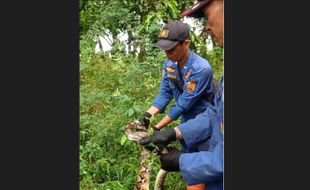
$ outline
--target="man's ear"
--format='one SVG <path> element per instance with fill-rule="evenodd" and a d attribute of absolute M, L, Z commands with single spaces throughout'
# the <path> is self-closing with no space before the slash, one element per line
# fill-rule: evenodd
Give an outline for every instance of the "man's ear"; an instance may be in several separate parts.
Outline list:
<path fill-rule="evenodd" d="M 185 44 L 187 48 L 188 46 L 189 48 L 191 41 L 187 39 L 187 40 L 184 41 L 184 46 Z"/>

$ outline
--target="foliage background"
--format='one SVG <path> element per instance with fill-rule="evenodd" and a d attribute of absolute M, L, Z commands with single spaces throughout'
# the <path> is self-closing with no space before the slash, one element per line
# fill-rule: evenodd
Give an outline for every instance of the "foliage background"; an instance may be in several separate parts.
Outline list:
<path fill-rule="evenodd" d="M 194 0 L 183 1 L 169 0 L 139 0 L 117 1 L 108 0 L 104 1 L 80 0 L 80 156 L 80 189 L 106 189 L 117 190 L 132 189 L 139 169 L 138 144 L 126 140 L 124 134 L 124 127 L 128 121 L 136 119 L 147 109 L 158 92 L 162 69 L 162 65 L 165 55 L 158 48 L 154 48 L 159 30 L 168 19 L 180 19 L 181 11 L 193 4 Z M 223 71 L 223 49 L 216 47 L 209 51 L 206 45 L 207 35 L 203 32 L 199 35 L 191 34 L 191 49 L 207 59 L 213 67 L 215 78 L 219 79 Z M 169 173 L 165 183 L 166 189 L 186 189 L 179 173 Z M 112 51 L 95 53 L 95 45 L 100 35 L 109 34 Z M 152 155 L 152 188 L 156 173 L 159 169 L 159 162 L 155 155 Z M 127 32 L 129 37 L 126 42 L 120 42 L 118 35 L 122 32 Z M 159 114 L 152 123 L 159 121 L 163 114 Z M 177 125 L 180 121 L 175 121 L 169 127 Z M 202 25 L 204 21 L 199 19 L 198 24 Z M 127 44 L 129 51 L 124 48 Z M 176 142 L 174 146 L 180 146 Z"/>

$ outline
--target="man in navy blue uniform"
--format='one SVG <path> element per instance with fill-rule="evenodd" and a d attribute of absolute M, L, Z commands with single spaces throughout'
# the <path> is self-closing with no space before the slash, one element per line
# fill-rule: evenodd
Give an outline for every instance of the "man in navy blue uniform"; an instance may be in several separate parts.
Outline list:
<path fill-rule="evenodd" d="M 160 32 L 158 41 L 155 45 L 165 52 L 167 58 L 164 62 L 163 68 L 164 72 L 161 83 L 159 92 L 157 96 L 154 100 L 151 107 L 138 119 L 142 125 L 149 126 L 149 118 L 159 113 L 164 112 L 166 107 L 173 98 L 177 101 L 171 108 L 167 115 L 162 118 L 153 128 L 157 131 L 171 122 L 177 119 L 181 116 L 181 124 L 193 118 L 200 113 L 204 112 L 209 107 L 214 106 L 214 95 L 212 83 L 213 76 L 212 69 L 207 60 L 199 56 L 189 49 L 190 43 L 189 37 L 190 33 L 189 26 L 181 21 L 169 21 Z M 194 152 L 192 150 L 187 149 L 186 144 L 181 140 L 185 152 Z"/>
<path fill-rule="evenodd" d="M 223 163 L 223 149 L 224 145 L 223 141 L 224 135 L 224 109 L 223 105 L 224 101 L 224 78 L 222 76 L 219 87 L 215 97 L 215 112 L 209 108 L 203 113 L 198 115 L 195 119 L 192 119 L 172 129 L 172 128 L 165 131 L 155 131 L 153 135 L 140 141 L 140 144 L 145 145 L 152 143 L 164 146 L 177 139 L 183 139 L 190 150 L 193 147 L 198 149 L 198 151 L 193 153 L 187 153 L 174 149 L 169 151 L 169 153 L 160 156 L 161 164 L 161 168 L 162 168 L 168 171 L 180 171 L 182 176 L 186 183 L 188 190 L 194 189 L 223 190 L 223 172 L 224 168 Z M 183 12 L 181 16 L 188 16 L 198 18 L 205 17 L 209 18 L 205 27 L 206 31 L 213 36 L 212 37 L 218 46 L 223 47 L 224 43 L 223 10 L 223 0 L 201 0 L 189 9 Z M 207 150 L 200 149 L 200 145 L 208 141 L 210 142 Z"/>

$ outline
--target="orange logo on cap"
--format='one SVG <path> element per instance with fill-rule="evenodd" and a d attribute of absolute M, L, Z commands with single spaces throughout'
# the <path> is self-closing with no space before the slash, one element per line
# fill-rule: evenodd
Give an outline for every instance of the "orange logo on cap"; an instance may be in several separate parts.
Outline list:
<path fill-rule="evenodd" d="M 159 37 L 166 38 L 168 37 L 169 31 L 170 30 L 164 30 L 166 29 L 162 30 L 161 29 L 159 36 Z"/>

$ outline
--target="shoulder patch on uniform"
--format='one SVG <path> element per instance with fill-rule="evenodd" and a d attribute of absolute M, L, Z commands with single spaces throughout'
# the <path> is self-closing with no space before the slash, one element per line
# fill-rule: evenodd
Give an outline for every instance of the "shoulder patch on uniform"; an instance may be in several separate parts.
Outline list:
<path fill-rule="evenodd" d="M 187 91 L 191 93 L 192 92 L 196 89 L 197 83 L 196 81 L 192 80 L 190 80 L 190 81 L 186 83 L 186 87 Z"/>
<path fill-rule="evenodd" d="M 175 69 L 171 67 L 167 67 L 166 70 L 169 72 L 175 72 Z"/>
<path fill-rule="evenodd" d="M 190 73 L 191 72 L 187 71 L 184 76 L 185 79 L 189 78 L 190 74 Z"/>
<path fill-rule="evenodd" d="M 166 38 L 168 37 L 169 31 L 169 30 L 164 29 L 160 31 L 159 36 L 159 37 Z"/>

